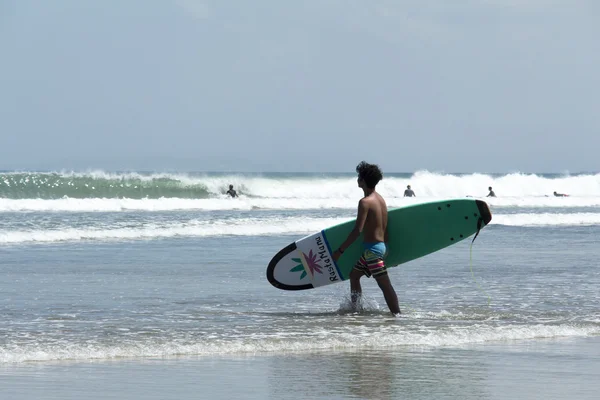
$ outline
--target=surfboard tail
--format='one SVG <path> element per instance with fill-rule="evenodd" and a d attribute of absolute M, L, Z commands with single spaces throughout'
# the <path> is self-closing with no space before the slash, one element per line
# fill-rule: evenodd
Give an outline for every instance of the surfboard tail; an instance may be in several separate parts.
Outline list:
<path fill-rule="evenodd" d="M 481 200 L 476 200 L 477 207 L 479 211 L 480 216 L 482 219 L 484 223 L 484 225 L 488 225 L 491 220 L 492 220 L 492 216 L 491 212 L 487 203 Z"/>

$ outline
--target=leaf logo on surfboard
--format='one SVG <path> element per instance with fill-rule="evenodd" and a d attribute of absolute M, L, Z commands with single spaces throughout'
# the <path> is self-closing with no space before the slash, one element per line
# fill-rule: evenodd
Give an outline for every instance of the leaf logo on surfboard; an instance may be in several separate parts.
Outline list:
<path fill-rule="evenodd" d="M 300 280 L 304 278 L 307 274 L 303 261 L 305 262 L 312 276 L 314 276 L 315 272 L 322 274 L 322 267 L 317 259 L 317 254 L 310 250 L 308 255 L 302 252 L 301 251 L 302 258 L 292 258 L 292 261 L 299 263 L 289 271 L 292 272 L 298 272 L 302 271 L 300 278 Z"/>

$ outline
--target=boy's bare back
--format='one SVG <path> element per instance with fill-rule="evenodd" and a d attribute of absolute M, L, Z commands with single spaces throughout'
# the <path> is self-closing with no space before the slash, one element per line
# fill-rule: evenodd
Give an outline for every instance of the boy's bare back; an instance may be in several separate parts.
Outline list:
<path fill-rule="evenodd" d="M 359 201 L 367 208 L 367 216 L 363 230 L 364 236 L 364 242 L 385 242 L 385 234 L 387 226 L 387 215 L 388 215 L 386 203 L 382 196 L 375 192 L 373 192 Z"/>

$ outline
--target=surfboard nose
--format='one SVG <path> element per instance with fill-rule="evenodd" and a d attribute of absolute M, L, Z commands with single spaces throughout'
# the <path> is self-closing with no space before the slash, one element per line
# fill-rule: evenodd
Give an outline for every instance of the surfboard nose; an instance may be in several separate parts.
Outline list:
<path fill-rule="evenodd" d="M 266 275 L 268 280 L 274 287 L 285 290 L 304 290 L 314 288 L 307 277 L 303 282 L 301 278 L 307 274 L 305 272 L 302 276 L 300 273 L 303 269 L 303 266 L 297 253 L 297 243 L 293 242 L 278 252 L 269 263 L 267 268 Z"/>
<path fill-rule="evenodd" d="M 484 222 L 485 226 L 486 225 L 492 220 L 492 216 L 491 212 L 487 203 L 481 200 L 476 200 L 477 208 L 478 206 L 479 213 Z"/>

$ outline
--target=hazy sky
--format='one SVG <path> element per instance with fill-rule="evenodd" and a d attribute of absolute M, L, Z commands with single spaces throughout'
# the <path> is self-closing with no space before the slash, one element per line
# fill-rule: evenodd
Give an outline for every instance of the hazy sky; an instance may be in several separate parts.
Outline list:
<path fill-rule="evenodd" d="M 596 0 L 254 0 L 0 0 L 0 169 L 101 169 L 261 171 L 349 171 L 362 159 L 380 164 L 385 171 L 409 172 L 421 169 L 450 172 L 555 172 L 600 171 L 600 2 Z"/>

